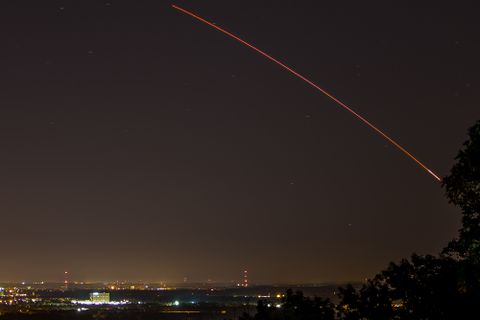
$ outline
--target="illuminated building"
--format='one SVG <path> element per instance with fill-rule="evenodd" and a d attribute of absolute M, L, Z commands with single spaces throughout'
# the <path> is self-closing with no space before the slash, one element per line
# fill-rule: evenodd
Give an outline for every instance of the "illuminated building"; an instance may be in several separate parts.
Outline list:
<path fill-rule="evenodd" d="M 94 293 L 90 293 L 90 301 L 93 303 L 109 303 L 110 301 L 110 293 L 108 293 L 102 292 L 103 293 L 96 292 L 92 292 Z"/>

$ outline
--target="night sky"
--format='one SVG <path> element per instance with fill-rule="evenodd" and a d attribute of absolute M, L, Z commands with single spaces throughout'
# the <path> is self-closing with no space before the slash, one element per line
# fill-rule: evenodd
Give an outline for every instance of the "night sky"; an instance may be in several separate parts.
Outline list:
<path fill-rule="evenodd" d="M 64 270 L 70 271 L 72 280 L 102 280 L 193 281 L 237 281 L 247 267 L 252 282 L 307 282 L 357 280 L 374 275 L 390 261 L 409 256 L 412 252 L 437 254 L 456 233 L 460 223 L 460 211 L 448 204 L 438 183 L 419 166 L 341 108 L 281 68 L 224 35 L 171 8 L 171 1 L 24 1 L 2 0 L 0 6 L 0 147 L 0 228 L 1 232 L 0 281 L 62 280 Z M 443 177 L 447 175 L 469 127 L 479 118 L 480 24 L 473 2 L 430 3 L 414 1 L 175 1 L 178 5 L 195 12 L 260 47 L 321 85 L 372 121 Z"/>

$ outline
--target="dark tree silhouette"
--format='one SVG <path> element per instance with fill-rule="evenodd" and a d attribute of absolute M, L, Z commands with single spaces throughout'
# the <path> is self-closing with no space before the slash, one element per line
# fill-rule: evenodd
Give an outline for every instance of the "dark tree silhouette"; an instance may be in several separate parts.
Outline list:
<path fill-rule="evenodd" d="M 396 315 L 403 319 L 454 319 L 460 312 L 456 309 L 460 306 L 462 297 L 458 289 L 458 276 L 457 263 L 455 260 L 444 258 L 438 258 L 430 255 L 424 256 L 413 255 L 410 261 L 404 259 L 399 265 L 391 263 L 388 269 L 382 272 L 385 281 L 390 286 L 391 290 L 392 299 L 397 302 Z"/>
<path fill-rule="evenodd" d="M 453 167 L 449 176 L 445 177 L 443 184 L 446 191 L 446 195 L 450 202 L 462 209 L 462 226 L 459 232 L 459 237 L 451 242 L 444 250 L 443 254 L 457 260 L 459 265 L 459 282 L 460 290 L 465 293 L 466 298 L 480 300 L 480 120 L 475 125 L 469 129 L 469 138 L 463 145 L 456 158 L 457 162 Z"/>
<path fill-rule="evenodd" d="M 254 320 L 331 319 L 362 320 L 435 320 L 480 319 L 479 305 L 480 301 L 480 120 L 475 125 L 469 129 L 469 138 L 464 144 L 456 158 L 456 162 L 451 171 L 450 175 L 444 178 L 442 185 L 445 189 L 448 200 L 462 210 L 462 224 L 458 238 L 450 242 L 441 255 L 437 257 L 431 255 L 421 256 L 415 254 L 409 259 L 404 259 L 398 264 L 392 263 L 383 271 L 356 290 L 351 284 L 339 289 L 339 302 L 336 306 L 336 316 L 333 312 L 334 308 L 328 300 L 305 298 L 301 292 L 293 293 L 288 291 L 280 309 L 276 310 L 260 300 Z"/>
<path fill-rule="evenodd" d="M 363 309 L 361 306 L 361 300 L 357 291 L 350 283 L 344 287 L 339 288 L 339 292 L 341 299 L 340 303 L 337 305 L 337 309 L 339 316 L 343 319 L 350 320 L 354 320 L 361 319 L 361 309 Z"/>
<path fill-rule="evenodd" d="M 440 257 L 412 255 L 410 260 L 404 259 L 399 264 L 391 263 L 388 268 L 357 290 L 350 286 L 340 290 L 341 301 L 337 307 L 339 318 L 344 319 L 453 319 L 470 318 L 476 314 L 480 300 L 480 135 L 480 120 L 469 131 L 469 138 L 464 144 L 456 158 L 457 162 L 453 167 L 449 176 L 445 177 L 442 184 L 446 191 L 447 199 L 462 210 L 462 225 L 458 238 L 451 242 Z"/>
<path fill-rule="evenodd" d="M 257 308 L 257 312 L 253 318 L 245 313 L 240 319 L 243 320 L 335 320 L 335 309 L 333 304 L 327 299 L 322 299 L 317 297 L 313 298 L 304 297 L 302 292 L 293 293 L 292 290 L 288 290 L 281 302 L 281 308 L 279 308 L 273 303 L 269 303 L 265 300 L 258 301 Z"/>
<path fill-rule="evenodd" d="M 344 288 L 340 288 L 340 296 L 343 298 L 337 306 L 339 316 L 343 319 L 352 320 L 363 319 L 380 320 L 391 319 L 394 313 L 391 296 L 389 294 L 389 288 L 380 276 L 380 275 L 369 281 L 358 292 L 350 285 L 348 285 Z"/>
<path fill-rule="evenodd" d="M 282 302 L 282 313 L 287 314 L 289 319 L 302 319 L 307 320 L 312 319 L 334 319 L 334 314 L 335 314 L 333 306 L 328 299 L 323 299 L 316 297 L 312 299 L 304 297 L 302 292 L 297 292 L 294 294 L 291 290 L 287 290 L 285 297 Z"/>
<path fill-rule="evenodd" d="M 461 259 L 465 258 L 474 259 L 479 263 L 480 253 L 480 121 L 478 121 L 469 131 L 469 139 L 465 142 L 463 147 L 459 152 L 456 158 L 457 162 L 453 167 L 449 176 L 445 177 L 443 181 L 443 185 L 446 190 L 446 195 L 450 202 L 461 208 L 462 212 L 462 227 L 459 233 L 459 238 L 451 242 L 444 252 L 447 254 L 456 255 Z"/>

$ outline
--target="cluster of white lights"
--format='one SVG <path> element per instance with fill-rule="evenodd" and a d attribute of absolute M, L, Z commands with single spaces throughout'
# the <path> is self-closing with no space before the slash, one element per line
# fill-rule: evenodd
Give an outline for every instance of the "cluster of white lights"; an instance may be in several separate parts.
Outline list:
<path fill-rule="evenodd" d="M 118 301 L 102 302 L 96 302 L 88 300 L 71 300 L 72 304 L 89 305 L 123 305 L 131 303 L 127 300 Z"/>

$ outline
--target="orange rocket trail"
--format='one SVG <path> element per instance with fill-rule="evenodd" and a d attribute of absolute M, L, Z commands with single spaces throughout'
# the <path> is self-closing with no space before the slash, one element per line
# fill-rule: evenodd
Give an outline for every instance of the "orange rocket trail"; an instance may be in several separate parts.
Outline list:
<path fill-rule="evenodd" d="M 254 46 L 248 42 L 229 32 L 207 20 L 189 11 L 175 5 L 172 5 L 173 8 L 182 12 L 210 26 L 241 43 L 251 49 L 262 55 L 266 58 L 280 66 L 289 72 L 302 80 L 332 100 L 337 104 L 349 112 L 381 136 L 414 161 L 439 182 L 441 182 L 442 179 L 424 164 L 389 136 L 347 105 L 312 81 L 270 55 Z"/>

